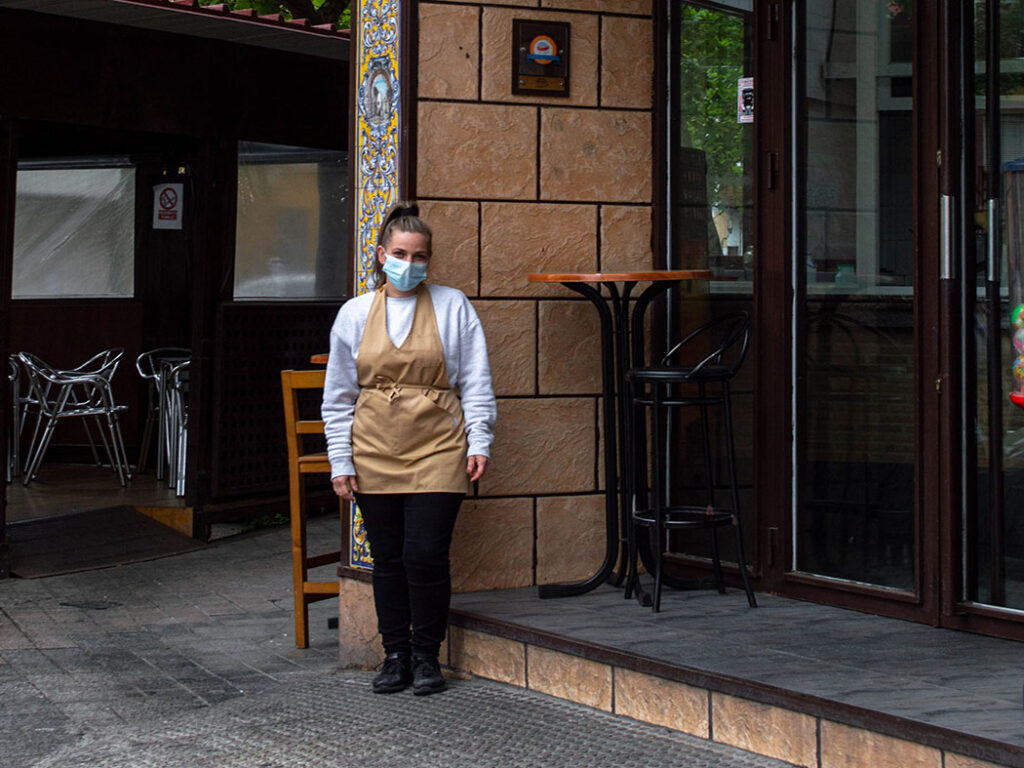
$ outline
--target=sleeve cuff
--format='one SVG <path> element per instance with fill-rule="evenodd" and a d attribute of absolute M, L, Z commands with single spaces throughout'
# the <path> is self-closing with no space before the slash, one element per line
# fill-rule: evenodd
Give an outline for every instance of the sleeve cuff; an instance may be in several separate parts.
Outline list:
<path fill-rule="evenodd" d="M 331 460 L 331 465 L 332 469 L 331 476 L 332 480 L 336 477 L 347 475 L 355 476 L 356 472 L 352 461 L 348 459 L 343 459 L 339 460 Z"/>

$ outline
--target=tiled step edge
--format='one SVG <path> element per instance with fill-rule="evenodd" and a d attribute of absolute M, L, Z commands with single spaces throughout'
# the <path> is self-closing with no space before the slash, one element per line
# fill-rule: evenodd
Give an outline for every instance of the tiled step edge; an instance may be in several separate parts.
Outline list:
<path fill-rule="evenodd" d="M 809 768 L 836 765 L 853 768 L 990 768 L 997 766 L 1024 768 L 1024 751 L 1016 746 L 860 707 L 729 676 L 660 661 L 592 643 L 586 643 L 458 609 L 451 610 L 447 660 L 452 668 L 482 677 L 528 688 L 617 714 L 669 728 Z"/>

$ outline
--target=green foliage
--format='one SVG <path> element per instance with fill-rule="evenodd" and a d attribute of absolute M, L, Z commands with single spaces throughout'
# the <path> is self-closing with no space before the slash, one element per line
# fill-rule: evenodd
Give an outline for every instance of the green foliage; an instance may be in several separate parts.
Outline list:
<path fill-rule="evenodd" d="M 200 0 L 201 5 L 224 4 L 234 10 L 254 9 L 261 15 L 280 14 L 286 19 L 299 18 L 307 18 L 315 25 L 331 23 L 338 29 L 350 29 L 351 0 Z"/>
<path fill-rule="evenodd" d="M 742 205 L 743 183 L 743 138 L 744 125 L 737 122 L 737 82 L 744 74 L 744 21 L 740 16 L 684 5 L 682 21 L 681 81 L 682 145 L 704 150 L 708 169 L 709 203 L 717 207 Z"/>

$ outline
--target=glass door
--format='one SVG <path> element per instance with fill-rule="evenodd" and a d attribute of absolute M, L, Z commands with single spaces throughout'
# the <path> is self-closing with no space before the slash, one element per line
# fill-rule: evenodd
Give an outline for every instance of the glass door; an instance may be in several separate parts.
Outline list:
<path fill-rule="evenodd" d="M 911 2 L 807 0 L 793 5 L 795 68 L 793 79 L 793 211 L 792 306 L 794 454 L 791 571 L 841 588 L 914 594 L 918 570 L 916 497 L 918 404 L 915 396 L 917 357 L 914 168 L 915 149 L 914 10 Z"/>
<path fill-rule="evenodd" d="M 664 334 L 667 349 L 697 327 L 732 312 L 752 312 L 755 265 L 753 221 L 755 97 L 753 72 L 754 0 L 720 0 L 716 2 L 677 2 L 670 9 L 672 40 L 670 56 L 671 134 L 669 155 L 671 216 L 670 268 L 712 270 L 712 278 L 691 290 L 669 295 Z M 753 415 L 755 351 L 750 349 L 730 386 L 741 519 L 746 563 L 754 563 L 755 516 Z M 691 505 L 704 504 L 705 457 L 700 449 L 700 422 L 694 414 L 674 413 L 667 445 L 674 458 L 671 466 L 687 468 L 671 473 L 665 490 L 672 503 Z M 705 571 L 711 558 L 711 536 L 676 533 L 669 540 L 669 566 L 682 572 Z M 729 503 L 725 483 L 728 455 L 720 408 L 711 408 L 711 473 L 717 479 L 717 503 Z M 732 535 L 722 535 L 722 558 L 729 563 L 738 562 Z"/>
<path fill-rule="evenodd" d="M 966 145 L 968 160 L 962 193 L 968 202 L 966 229 L 970 236 L 963 287 L 964 391 L 963 431 L 965 437 L 966 493 L 960 521 L 963 563 L 959 603 L 1024 612 L 1024 408 L 1024 256 L 1024 22 L 1024 0 L 973 0 L 967 13 L 973 12 L 973 53 L 964 72 L 968 96 L 966 122 L 973 130 Z"/>

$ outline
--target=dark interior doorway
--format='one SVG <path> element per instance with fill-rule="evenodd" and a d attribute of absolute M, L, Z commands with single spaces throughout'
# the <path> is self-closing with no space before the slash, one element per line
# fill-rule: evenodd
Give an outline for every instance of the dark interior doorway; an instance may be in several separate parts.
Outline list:
<path fill-rule="evenodd" d="M 287 493 L 287 475 L 268 477 L 261 467 L 221 468 L 217 457 L 242 455 L 236 413 L 280 396 L 276 370 L 294 365 L 324 345 L 314 338 L 295 339 L 289 328 L 295 318 L 327 327 L 343 296 L 297 308 L 294 301 L 252 301 L 237 307 L 233 295 L 238 151 L 242 141 L 345 152 L 348 145 L 348 40 L 293 30 L 269 30 L 266 36 L 240 35 L 229 19 L 191 19 L 190 34 L 174 34 L 159 12 L 149 14 L 146 28 L 119 23 L 115 13 L 104 22 L 9 8 L 0 0 L 0 225 L 0 300 L 7 353 L 29 349 L 58 367 L 73 367 L 100 348 L 124 347 L 124 356 L 115 380 L 115 398 L 129 406 L 122 419 L 129 457 L 137 456 L 147 389 L 133 369 L 137 354 L 161 345 L 193 349 L 186 498 L 192 534 L 203 535 L 215 514 L 238 514 L 246 498 Z M 131 264 L 112 293 L 96 295 L 51 294 L 32 288 L 19 297 L 17 281 L 12 285 L 18 176 L 24 173 L 80 174 L 89 169 L 116 169 L 133 188 L 129 208 Z M 238 368 L 230 359 L 232 333 L 261 332 L 251 324 L 253 317 L 279 335 L 281 351 L 264 343 L 260 365 L 275 375 L 244 378 L 240 391 L 230 389 Z M 168 180 L 181 183 L 185 199 L 182 230 L 153 229 L 153 184 Z M 68 427 L 48 455 L 45 463 L 77 462 L 90 454 L 81 435 Z M 11 495 L 0 498 L 0 573 L 4 573 L 8 505 Z M 268 443 L 276 425 L 269 419 L 243 436 L 252 442 Z M 0 409 L 0 425 L 7 429 L 11 409 Z M 112 493 L 121 491 L 117 478 L 110 477 Z"/>

